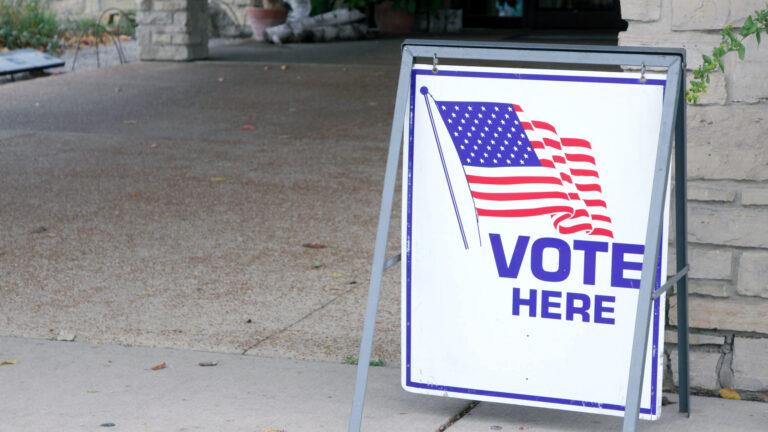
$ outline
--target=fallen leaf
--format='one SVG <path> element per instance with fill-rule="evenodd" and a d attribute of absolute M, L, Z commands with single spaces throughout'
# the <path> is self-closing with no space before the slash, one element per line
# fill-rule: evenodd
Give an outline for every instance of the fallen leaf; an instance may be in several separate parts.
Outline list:
<path fill-rule="evenodd" d="M 725 388 L 720 388 L 719 393 L 722 398 L 736 400 L 740 400 L 742 399 L 740 395 L 737 391 L 731 389 Z"/>
<path fill-rule="evenodd" d="M 52 238 L 57 236 L 57 235 L 53 233 L 49 233 L 48 236 Z"/>
<path fill-rule="evenodd" d="M 224 177 L 213 177 L 209 179 L 213 182 L 225 182 L 226 180 L 226 178 Z"/>
<path fill-rule="evenodd" d="M 281 65 L 280 68 L 282 70 L 287 70 L 288 68 L 288 66 L 286 65 Z"/>
<path fill-rule="evenodd" d="M 151 148 L 157 148 L 158 146 L 159 145 L 155 143 L 151 145 Z"/>
<path fill-rule="evenodd" d="M 4 361 L 0 361 L 0 366 L 7 365 L 13 365 L 18 364 L 18 360 L 2 360 Z"/>
<path fill-rule="evenodd" d="M 312 266 L 312 268 L 317 269 L 321 268 L 325 265 L 322 263 L 314 263 Z"/>
<path fill-rule="evenodd" d="M 341 287 L 337 286 L 335 286 L 331 288 L 333 290 L 338 291 L 336 290 L 341 290 Z"/>
<path fill-rule="evenodd" d="M 265 66 L 264 65 L 263 70 L 267 71 L 271 69 L 270 66 Z"/>
<path fill-rule="evenodd" d="M 378 106 L 378 102 L 372 101 L 373 102 L 369 102 L 368 105 L 371 106 Z"/>
<path fill-rule="evenodd" d="M 218 361 L 209 361 L 207 362 L 201 362 L 200 361 L 199 366 L 204 367 L 211 367 L 216 366 L 218 365 Z"/>
<path fill-rule="evenodd" d="M 341 278 L 342 276 L 342 275 L 336 272 L 333 272 L 331 276 L 333 278 Z"/>
<path fill-rule="evenodd" d="M 322 244 L 312 243 L 305 243 L 301 245 L 306 248 L 317 249 L 321 249 L 326 248 L 326 246 Z"/>
<path fill-rule="evenodd" d="M 151 370 L 155 371 L 165 369 L 167 366 L 165 362 L 162 363 L 151 368 Z"/>
<path fill-rule="evenodd" d="M 218 82 L 223 82 L 224 80 L 224 78 L 223 77 L 219 77 L 218 80 Z"/>
<path fill-rule="evenodd" d="M 131 195 L 135 197 L 141 196 L 140 195 L 140 193 L 136 192 L 135 192 Z"/>
<path fill-rule="evenodd" d="M 254 130 L 257 128 L 254 125 L 246 124 L 247 125 L 243 125 L 242 128 L 244 130 Z"/>

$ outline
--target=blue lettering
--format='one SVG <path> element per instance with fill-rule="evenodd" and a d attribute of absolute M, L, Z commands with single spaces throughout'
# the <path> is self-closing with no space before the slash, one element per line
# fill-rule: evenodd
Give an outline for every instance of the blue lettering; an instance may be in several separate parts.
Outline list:
<path fill-rule="evenodd" d="M 510 278 L 517 278 L 519 273 L 520 269 L 530 237 L 526 236 L 519 236 L 516 243 L 512 256 L 508 265 L 506 258 L 501 239 L 499 234 L 490 234 L 490 239 L 499 277 Z"/>
<path fill-rule="evenodd" d="M 613 243 L 612 257 L 611 282 L 612 287 L 629 288 L 639 288 L 640 283 L 639 279 L 624 278 L 624 270 L 642 270 L 642 262 L 631 262 L 625 260 L 625 254 L 636 254 L 642 256 L 644 249 L 644 245 L 639 245 L 619 243 Z"/>
<path fill-rule="evenodd" d="M 580 250 L 584 252 L 584 276 L 583 283 L 587 285 L 595 285 L 595 280 L 596 258 L 597 252 L 608 252 L 610 246 L 605 242 L 601 242 L 581 240 L 575 240 L 573 246 L 573 250 Z"/>
<path fill-rule="evenodd" d="M 562 293 L 557 291 L 552 291 L 542 290 L 541 311 L 541 317 L 551 319 L 561 319 L 561 314 L 549 311 L 551 307 L 559 308 L 561 303 L 552 301 L 551 298 L 560 298 L 562 295 Z"/>
<path fill-rule="evenodd" d="M 538 239 L 533 243 L 531 253 L 531 271 L 536 278 L 543 281 L 552 282 L 560 282 L 565 280 L 570 274 L 571 258 L 571 253 L 569 245 L 563 240 L 555 238 L 545 238 Z M 554 271 L 548 271 L 543 268 L 543 253 L 546 248 L 552 248 L 558 250 L 558 268 Z"/>
<path fill-rule="evenodd" d="M 530 296 L 528 299 L 522 299 L 520 296 L 520 288 L 514 287 L 513 290 L 513 315 L 518 316 L 520 313 L 520 305 L 527 306 L 529 309 L 529 317 L 536 317 L 537 291 L 535 290 L 529 290 Z"/>
<path fill-rule="evenodd" d="M 604 316 L 605 313 L 614 313 L 614 308 L 610 306 L 606 306 L 605 302 L 606 303 L 615 303 L 615 296 L 610 296 L 596 295 L 595 300 L 594 323 L 611 324 L 615 324 L 615 318 L 609 318 Z"/>
<path fill-rule="evenodd" d="M 573 321 L 574 315 L 579 314 L 582 322 L 590 322 L 590 316 L 589 311 L 591 303 L 589 295 L 578 293 L 572 293 L 568 292 L 566 298 L 566 320 Z M 580 301 L 580 306 L 576 306 L 576 301 Z"/>

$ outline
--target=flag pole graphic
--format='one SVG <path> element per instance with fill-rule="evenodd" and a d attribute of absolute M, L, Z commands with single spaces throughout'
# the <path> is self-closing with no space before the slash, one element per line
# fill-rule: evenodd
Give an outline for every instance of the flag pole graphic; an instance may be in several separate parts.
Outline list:
<path fill-rule="evenodd" d="M 434 135 L 444 172 L 444 173 L 449 190 L 453 205 L 459 227 L 465 248 L 468 249 L 468 244 L 466 236 L 459 212 L 454 193 L 448 172 L 447 167 L 435 124 L 428 97 L 428 90 L 426 86 L 422 86 L 419 91 L 424 97 Z"/>

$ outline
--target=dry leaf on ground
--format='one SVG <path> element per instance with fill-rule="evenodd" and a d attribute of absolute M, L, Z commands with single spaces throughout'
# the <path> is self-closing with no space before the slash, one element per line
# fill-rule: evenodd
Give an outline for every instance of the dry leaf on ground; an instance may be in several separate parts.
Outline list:
<path fill-rule="evenodd" d="M 151 370 L 155 371 L 165 369 L 167 366 L 165 362 L 162 363 L 151 368 Z"/>
<path fill-rule="evenodd" d="M 741 400 L 742 399 L 740 395 L 737 391 L 731 389 L 725 388 L 721 388 L 719 391 L 721 397 L 727 399 L 737 400 Z"/>
<path fill-rule="evenodd" d="M 242 128 L 244 130 L 254 130 L 257 128 L 254 125 L 246 124 L 247 125 L 243 125 Z"/>
<path fill-rule="evenodd" d="M 306 248 L 317 249 L 322 249 L 328 247 L 326 246 L 321 244 L 313 243 L 305 243 L 301 245 Z"/>
<path fill-rule="evenodd" d="M 7 365 L 14 365 L 18 363 L 18 360 L 2 360 L 4 361 L 0 361 L 0 366 Z"/>

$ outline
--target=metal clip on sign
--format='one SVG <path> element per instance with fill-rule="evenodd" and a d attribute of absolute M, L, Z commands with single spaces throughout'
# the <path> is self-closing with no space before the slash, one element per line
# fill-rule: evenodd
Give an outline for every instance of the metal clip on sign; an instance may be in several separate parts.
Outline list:
<path fill-rule="evenodd" d="M 348 432 L 360 432 L 370 358 L 383 271 L 398 261 L 398 256 L 386 262 L 385 256 L 403 133 L 408 112 L 415 58 L 432 58 L 432 74 L 438 74 L 438 55 L 443 59 L 509 62 L 532 62 L 562 65 L 601 65 L 641 67 L 640 82 L 645 84 L 647 67 L 667 69 L 654 168 L 648 221 L 632 343 L 631 357 L 627 379 L 626 403 L 618 408 L 624 412 L 623 432 L 636 432 L 640 407 L 644 369 L 654 299 L 672 285 L 676 283 L 678 334 L 680 412 L 690 413 L 689 402 L 687 274 L 688 267 L 686 235 L 676 235 L 676 275 L 656 292 L 656 266 L 659 256 L 666 193 L 673 142 L 675 143 L 675 232 L 687 233 L 686 188 L 686 148 L 684 78 L 685 51 L 681 49 L 660 48 L 465 42 L 453 41 L 406 40 L 404 44 L 379 217 L 377 235 L 372 264 L 369 291 L 361 342 L 354 397 Z"/>

